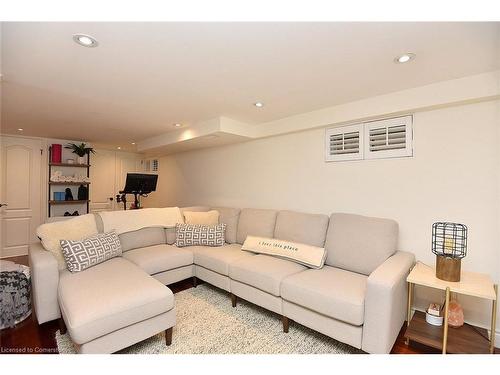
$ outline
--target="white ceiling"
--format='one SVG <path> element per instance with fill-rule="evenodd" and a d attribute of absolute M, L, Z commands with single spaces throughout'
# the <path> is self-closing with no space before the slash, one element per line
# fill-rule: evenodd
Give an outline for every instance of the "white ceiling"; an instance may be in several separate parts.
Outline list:
<path fill-rule="evenodd" d="M 180 122 L 189 126 L 208 119 L 224 116 L 252 125 L 351 101 L 437 82 L 499 69 L 500 23 L 2 23 L 2 133 L 15 133 L 21 127 L 26 135 L 85 140 L 122 146 L 173 130 L 173 123 Z M 75 32 L 93 35 L 101 44 L 96 48 L 85 48 L 73 43 L 72 36 Z M 413 52 L 418 56 L 410 64 L 393 64 L 394 56 L 405 52 Z M 260 99 L 266 106 L 260 110 L 251 104 Z"/>

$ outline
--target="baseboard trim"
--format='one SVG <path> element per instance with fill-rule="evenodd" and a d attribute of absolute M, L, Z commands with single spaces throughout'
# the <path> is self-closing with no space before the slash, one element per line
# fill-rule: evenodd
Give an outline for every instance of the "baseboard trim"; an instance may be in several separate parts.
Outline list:
<path fill-rule="evenodd" d="M 23 246 L 21 247 L 8 249 L 4 249 L 2 250 L 0 255 L 0 259 L 3 259 L 15 257 L 28 255 L 28 251 L 27 246 Z"/>

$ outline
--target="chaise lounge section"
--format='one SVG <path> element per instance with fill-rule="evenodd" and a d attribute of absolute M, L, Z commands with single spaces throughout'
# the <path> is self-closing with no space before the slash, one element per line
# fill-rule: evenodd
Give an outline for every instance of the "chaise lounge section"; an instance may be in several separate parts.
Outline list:
<path fill-rule="evenodd" d="M 282 315 L 285 333 L 291 320 L 369 353 L 386 353 L 390 351 L 404 321 L 407 295 L 405 278 L 414 262 L 414 254 L 397 251 L 398 226 L 395 221 L 348 214 L 319 215 L 288 211 L 195 206 L 186 208 L 181 211 L 207 211 L 213 209 L 219 211 L 219 222 L 226 224 L 226 244 L 221 247 L 194 246 L 179 248 L 175 246 L 175 232 L 171 229 L 151 227 L 119 235 L 124 255 L 75 274 L 65 270 L 59 271 L 53 255 L 38 244 L 33 245 L 30 249 L 35 310 L 39 323 L 63 317 L 71 337 L 80 352 L 105 353 L 113 352 L 167 329 L 167 342 L 175 322 L 174 297 L 166 285 L 189 278 L 197 278 L 229 292 L 234 307 L 238 297 Z M 281 239 L 325 248 L 327 252 L 326 264 L 320 269 L 311 269 L 292 261 L 242 250 L 241 246 L 248 235 Z M 99 214 L 95 214 L 98 229 L 102 232 Z"/>

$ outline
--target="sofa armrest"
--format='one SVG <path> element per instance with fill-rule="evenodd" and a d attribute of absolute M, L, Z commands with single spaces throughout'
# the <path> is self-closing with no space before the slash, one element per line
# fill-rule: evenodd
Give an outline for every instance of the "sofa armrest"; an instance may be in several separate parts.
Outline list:
<path fill-rule="evenodd" d="M 397 337 L 406 318 L 407 298 L 407 284 L 406 279 L 410 269 L 414 265 L 415 259 L 414 255 L 410 253 L 398 251 L 372 272 L 368 278 L 365 299 L 365 307 L 362 344 L 362 349 L 369 353 L 389 353 Z"/>
<path fill-rule="evenodd" d="M 48 251 L 46 251 L 40 243 L 35 243 L 30 245 L 29 250 L 29 261 L 31 276 L 32 292 L 34 308 L 36 315 L 39 324 L 52 320 L 57 319 L 61 316 L 58 303 L 57 294 L 59 279 L 59 274 L 58 263 L 55 257 Z"/>

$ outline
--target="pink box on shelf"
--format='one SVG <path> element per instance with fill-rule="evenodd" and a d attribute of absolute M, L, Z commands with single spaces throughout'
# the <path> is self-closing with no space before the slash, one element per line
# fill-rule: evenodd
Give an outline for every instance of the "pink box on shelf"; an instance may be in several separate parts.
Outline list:
<path fill-rule="evenodd" d="M 51 149 L 51 162 L 54 163 L 61 163 L 62 157 L 62 145 L 60 144 L 52 144 Z"/>

